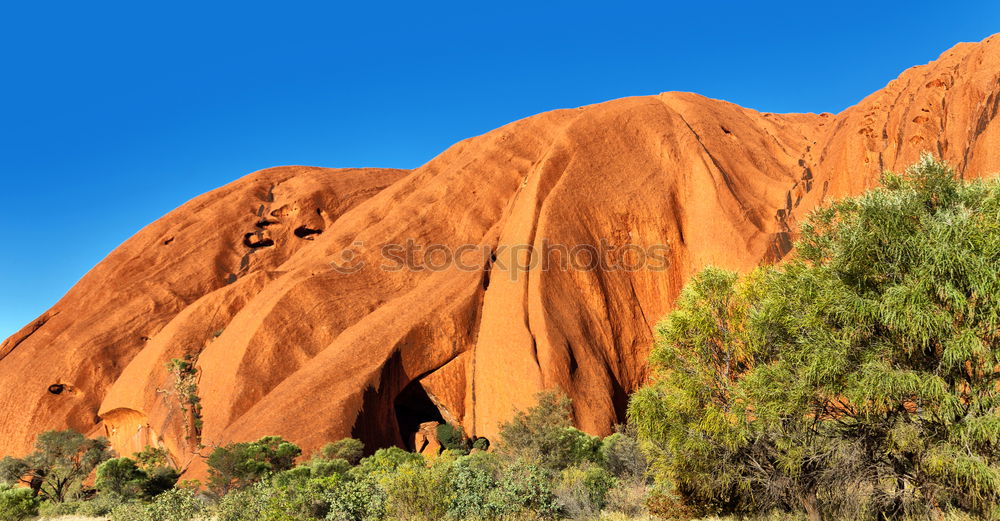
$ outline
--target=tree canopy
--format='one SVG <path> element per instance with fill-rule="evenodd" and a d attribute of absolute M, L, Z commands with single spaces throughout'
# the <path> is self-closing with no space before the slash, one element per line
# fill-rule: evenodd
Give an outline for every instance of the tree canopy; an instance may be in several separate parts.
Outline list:
<path fill-rule="evenodd" d="M 1000 183 L 993 181 L 962 182 L 947 165 L 927 155 L 902 175 L 885 173 L 881 187 L 817 210 L 806 219 L 792 257 L 781 266 L 762 268 L 744 277 L 716 268 L 705 269 L 685 288 L 674 311 L 658 326 L 651 364 L 656 374 L 651 384 L 635 394 L 628 410 L 651 457 L 658 484 L 681 503 L 708 512 L 742 512 L 782 508 L 803 511 L 813 519 L 848 515 L 854 518 L 895 517 L 954 509 L 985 515 L 1000 515 L 1000 405 L 998 391 L 1000 375 Z"/>

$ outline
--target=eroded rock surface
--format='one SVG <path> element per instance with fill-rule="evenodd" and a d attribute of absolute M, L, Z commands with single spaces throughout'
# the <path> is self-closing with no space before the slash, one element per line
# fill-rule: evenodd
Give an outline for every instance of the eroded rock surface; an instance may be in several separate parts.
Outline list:
<path fill-rule="evenodd" d="M 176 461 L 198 473 L 198 449 L 277 433 L 308 450 L 352 434 L 372 447 L 411 443 L 426 422 L 459 422 L 470 435 L 491 437 L 516 408 L 529 407 L 537 390 L 560 387 L 573 399 L 575 420 L 586 432 L 605 434 L 622 419 L 628 394 L 644 382 L 652 327 L 669 308 L 687 278 L 708 263 L 739 270 L 779 260 L 789 252 L 798 221 L 824 200 L 858 193 L 875 185 L 882 169 L 903 169 L 927 149 L 945 159 L 970 178 L 1000 171 L 1000 35 L 980 43 L 958 45 L 928 65 L 911 68 L 886 87 L 839 114 L 770 114 L 689 93 L 672 92 L 544 113 L 459 143 L 414 171 L 283 167 L 260 171 L 189 202 L 137 233 L 99 264 L 50 310 L 0 345 L 0 454 L 24 454 L 39 431 L 65 427 L 108 436 L 123 455 L 153 443 L 167 447 Z M 610 247 L 663 245 L 664 270 L 517 269 L 529 259 L 523 245 L 599 245 L 602 240 Z M 409 242 L 417 246 L 476 247 L 465 267 L 413 270 L 387 267 L 385 247 Z M 194 361 L 200 412 L 194 413 L 165 364 L 188 356 Z M 330 263 L 358 268 L 335 271 Z"/>

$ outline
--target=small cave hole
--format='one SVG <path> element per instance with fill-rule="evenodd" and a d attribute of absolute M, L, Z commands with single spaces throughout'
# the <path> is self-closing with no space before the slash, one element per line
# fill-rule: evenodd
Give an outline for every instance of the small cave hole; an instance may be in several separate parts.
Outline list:
<path fill-rule="evenodd" d="M 48 387 L 48 392 L 54 395 L 59 395 L 63 393 L 65 389 L 65 384 L 53 384 Z"/>
<path fill-rule="evenodd" d="M 316 214 L 321 216 L 322 214 L 322 210 L 320 208 L 316 208 Z"/>
<path fill-rule="evenodd" d="M 441 413 L 431 400 L 424 388 L 418 381 L 414 381 L 405 387 L 397 396 L 394 401 L 395 414 L 401 437 L 406 449 L 411 451 L 415 450 L 414 439 L 422 423 L 431 422 L 446 423 Z"/>
<path fill-rule="evenodd" d="M 482 279 L 482 288 L 484 291 L 488 289 L 490 284 L 490 268 L 488 264 L 486 267 L 484 267 Z"/>
<path fill-rule="evenodd" d="M 730 130 L 723 126 L 720 126 L 721 130 L 727 135 L 733 134 L 732 133 Z"/>
<path fill-rule="evenodd" d="M 274 245 L 274 241 L 269 238 L 262 238 L 258 237 L 256 241 L 252 238 L 258 234 L 254 232 L 251 232 L 244 235 L 243 244 L 248 247 L 252 248 L 269 247 Z"/>
<path fill-rule="evenodd" d="M 257 228 L 263 229 L 271 225 L 278 224 L 278 221 L 276 221 L 265 219 L 263 219 L 259 221 L 253 225 Z"/>
<path fill-rule="evenodd" d="M 173 237 L 169 237 L 163 241 L 163 245 L 169 245 L 173 242 L 175 238 Z"/>
<path fill-rule="evenodd" d="M 310 228 L 304 225 L 303 225 L 296 228 L 293 233 L 297 238 L 312 240 L 312 235 L 322 234 L 323 230 Z"/>

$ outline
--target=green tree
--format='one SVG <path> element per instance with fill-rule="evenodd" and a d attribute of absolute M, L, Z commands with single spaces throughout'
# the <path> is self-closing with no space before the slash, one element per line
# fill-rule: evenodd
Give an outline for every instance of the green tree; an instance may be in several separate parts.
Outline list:
<path fill-rule="evenodd" d="M 224 495 L 231 490 L 241 488 L 256 482 L 273 473 L 291 469 L 295 460 L 301 453 L 301 448 L 277 436 L 266 436 L 257 441 L 236 443 L 217 448 L 208 456 L 207 463 L 209 467 L 208 478 L 208 487 L 220 495 Z"/>
<path fill-rule="evenodd" d="M 685 289 L 675 309 L 659 327 L 651 363 L 656 374 L 653 383 L 634 396 L 629 411 L 650 454 L 658 482 L 686 501 L 718 510 L 740 511 L 784 507 L 805 511 L 813 519 L 849 514 L 857 518 L 932 514 L 951 508 L 995 516 L 1000 495 L 1000 394 L 1000 318 L 1000 183 L 994 181 L 961 182 L 946 165 L 926 156 L 903 175 L 885 174 L 880 188 L 815 211 L 805 222 L 795 255 L 782 267 L 763 269 L 743 279 L 715 268 L 702 272 Z"/>
<path fill-rule="evenodd" d="M 22 459 L 7 457 L 0 461 L 0 480 L 6 483 L 14 483 L 21 482 L 29 486 L 34 494 L 52 502 L 62 502 L 79 491 L 83 481 L 94 469 L 97 465 L 111 457 L 108 441 L 104 438 L 90 439 L 73 430 L 43 432 L 36 439 L 34 452 Z"/>
<path fill-rule="evenodd" d="M 137 466 L 136 462 L 129 458 L 112 458 L 97 466 L 96 487 L 102 494 L 113 494 L 123 497 L 137 497 L 141 492 L 142 486 L 148 478 L 147 474 Z"/>

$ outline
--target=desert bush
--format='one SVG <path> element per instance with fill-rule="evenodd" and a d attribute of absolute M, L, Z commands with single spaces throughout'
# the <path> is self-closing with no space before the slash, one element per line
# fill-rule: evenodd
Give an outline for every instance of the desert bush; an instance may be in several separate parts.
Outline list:
<path fill-rule="evenodd" d="M 141 484 L 141 493 L 144 498 L 151 498 L 166 491 L 171 490 L 177 483 L 180 476 L 179 472 L 175 469 L 167 467 L 159 467 L 148 471 L 146 479 Z"/>
<path fill-rule="evenodd" d="M 499 486 L 498 476 L 500 463 L 499 458 L 496 454 L 479 452 L 460 458 L 451 465 L 449 478 L 449 482 L 452 492 L 452 499 L 448 507 L 448 516 L 455 519 L 478 519 L 487 520 L 495 517 L 494 507 L 491 503 L 491 495 Z"/>
<path fill-rule="evenodd" d="M 56 518 L 64 516 L 98 517 L 107 516 L 111 511 L 128 501 L 117 494 L 99 494 L 87 500 L 57 502 L 42 502 L 38 509 L 39 515 L 45 519 Z"/>
<path fill-rule="evenodd" d="M 235 488 L 245 487 L 262 479 L 270 474 L 290 469 L 294 466 L 294 461 L 301 453 L 301 448 L 276 436 L 268 436 L 254 442 L 236 443 L 217 448 L 209 455 L 207 462 L 209 469 L 208 488 L 220 496 Z"/>
<path fill-rule="evenodd" d="M 537 395 L 537 405 L 526 411 L 517 411 L 512 419 L 501 426 L 500 434 L 501 442 L 499 451 L 512 459 L 535 461 L 547 468 L 554 470 L 560 470 L 572 465 L 587 461 L 599 462 L 601 457 L 600 447 L 601 439 L 583 433 L 572 426 L 571 411 L 571 403 L 568 397 L 551 391 L 545 391 Z"/>
<path fill-rule="evenodd" d="M 463 452 L 467 452 L 469 448 L 465 434 L 461 426 L 455 426 L 448 423 L 443 423 L 436 426 L 436 436 L 443 449 Z"/>
<path fill-rule="evenodd" d="M 320 449 L 314 457 L 327 460 L 342 459 L 346 461 L 351 465 L 357 465 L 364 453 L 364 444 L 359 440 L 352 438 L 345 438 L 335 442 L 329 443 Z"/>
<path fill-rule="evenodd" d="M 166 468 L 172 466 L 169 455 L 166 449 L 157 447 L 147 446 L 142 451 L 133 454 L 132 459 L 136 461 L 137 466 L 141 469 L 147 472 L 158 468 Z"/>
<path fill-rule="evenodd" d="M 529 513 L 548 519 L 559 517 L 560 508 L 553 492 L 554 473 L 542 465 L 525 461 L 515 461 L 500 468 L 499 487 L 494 491 L 495 495 L 491 499 L 493 510 L 499 514 L 498 518 L 508 518 Z"/>
<path fill-rule="evenodd" d="M 382 448 L 370 456 L 362 459 L 357 466 L 350 470 L 352 476 L 359 478 L 368 477 L 379 479 L 394 472 L 401 467 L 411 465 L 424 465 L 424 459 L 420 454 L 412 453 L 397 447 Z"/>
<path fill-rule="evenodd" d="M 617 484 L 618 480 L 609 472 L 601 467 L 592 464 L 584 466 L 574 466 L 563 470 L 560 474 L 554 489 L 554 494 L 563 513 L 571 519 L 592 519 L 604 508 L 608 491 Z"/>
<path fill-rule="evenodd" d="M 329 521 L 366 521 L 384 519 L 386 512 L 387 497 L 383 489 L 370 477 L 364 477 L 357 479 L 350 479 L 340 482 L 324 496 L 330 508 L 325 518 Z"/>
<path fill-rule="evenodd" d="M 95 486 L 102 494 L 112 494 L 125 497 L 138 497 L 141 493 L 143 484 L 149 476 L 137 466 L 135 461 L 129 458 L 114 458 L 104 462 L 97 467 Z"/>
<path fill-rule="evenodd" d="M 601 459 L 606 469 L 617 477 L 628 480 L 644 482 L 647 468 L 647 462 L 632 429 L 624 428 L 604 439 L 601 445 Z"/>
<path fill-rule="evenodd" d="M 648 514 L 647 502 L 649 497 L 649 488 L 645 482 L 619 479 L 615 485 L 607 491 L 605 499 L 605 511 L 619 513 L 630 518 L 642 517 Z"/>
<path fill-rule="evenodd" d="M 336 485 L 338 478 L 328 478 L 316 480 L 303 476 L 294 469 L 275 476 L 271 479 L 257 482 L 245 488 L 232 491 L 220 500 L 215 512 L 218 521 L 271 521 L 323 519 L 329 511 L 329 502 L 324 494 Z"/>
<path fill-rule="evenodd" d="M 1000 509 L 1000 391 L 1000 298 L 1000 183 L 994 181 L 961 182 L 947 166 L 926 155 L 903 175 L 885 174 L 880 188 L 815 211 L 806 220 L 794 255 L 781 267 L 763 268 L 744 278 L 712 267 L 700 273 L 683 291 L 676 308 L 658 328 L 651 360 L 655 381 L 632 397 L 629 411 L 648 450 L 663 497 L 712 512 L 761 513 L 777 509 L 806 513 L 810 519 L 939 516 L 955 510 L 988 517 Z"/>
<path fill-rule="evenodd" d="M 124 503 L 112 509 L 110 515 L 110 521 L 191 521 L 198 518 L 206 509 L 204 504 L 192 491 L 183 489 L 174 489 L 158 495 L 151 501 L 147 503 L 133 502 Z"/>
<path fill-rule="evenodd" d="M 449 507 L 449 472 L 453 455 L 450 451 L 440 456 L 429 467 L 421 462 L 410 463 L 399 466 L 394 472 L 381 479 L 381 485 L 386 494 L 386 511 L 389 518 L 402 521 L 413 520 L 421 520 L 434 521 L 443 518 Z"/>
<path fill-rule="evenodd" d="M 34 495 L 31 490 L 23 488 L 15 488 L 8 484 L 0 484 L 0 521 L 20 521 L 37 515 L 40 501 Z"/>
<path fill-rule="evenodd" d="M 323 459 L 313 459 L 307 464 L 310 471 L 310 476 L 315 478 L 332 476 L 340 474 L 345 474 L 351 469 L 351 465 L 346 460 L 342 459 L 325 460 Z"/>

